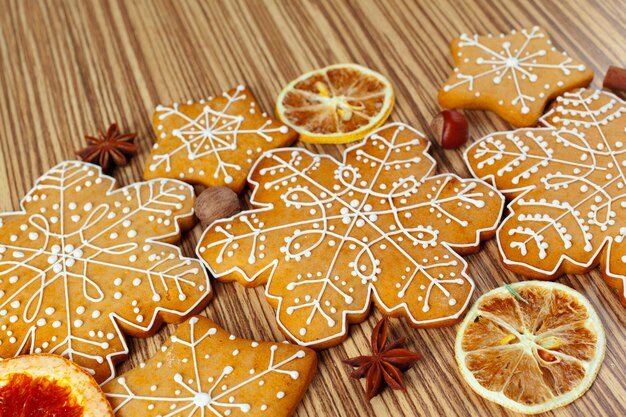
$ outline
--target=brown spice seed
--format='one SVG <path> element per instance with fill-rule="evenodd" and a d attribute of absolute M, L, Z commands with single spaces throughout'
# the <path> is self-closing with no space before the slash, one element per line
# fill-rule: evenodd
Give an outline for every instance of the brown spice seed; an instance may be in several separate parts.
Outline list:
<path fill-rule="evenodd" d="M 98 164 L 105 173 L 110 171 L 115 166 L 123 166 L 127 164 L 129 160 L 137 151 L 137 146 L 134 142 L 137 133 L 120 134 L 117 123 L 112 123 L 105 133 L 100 132 L 98 136 L 84 136 L 88 145 L 74 152 L 80 157 L 82 161 Z"/>
<path fill-rule="evenodd" d="M 406 339 L 403 337 L 387 345 L 388 331 L 388 320 L 385 316 L 376 326 L 373 331 L 371 338 L 371 346 L 373 355 L 369 356 L 359 356 L 354 358 L 344 359 L 343 362 L 356 368 L 352 372 L 350 376 L 357 379 L 366 377 L 366 397 L 368 401 L 372 398 L 380 393 L 386 384 L 391 388 L 395 390 L 404 390 L 406 389 L 403 379 L 403 373 L 407 370 L 422 357 L 420 353 L 410 351 L 402 347 Z"/>

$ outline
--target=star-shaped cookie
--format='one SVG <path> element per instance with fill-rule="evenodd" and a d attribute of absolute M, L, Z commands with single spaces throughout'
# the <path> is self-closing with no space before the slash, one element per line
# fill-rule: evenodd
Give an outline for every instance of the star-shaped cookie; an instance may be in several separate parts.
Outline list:
<path fill-rule="evenodd" d="M 515 30 L 508 34 L 480 36 L 463 34 L 451 43 L 451 50 L 456 68 L 439 92 L 438 100 L 443 108 L 489 109 L 518 128 L 536 125 L 546 105 L 550 100 L 566 91 L 589 85 L 593 77 L 593 72 L 580 62 L 570 57 L 553 46 L 547 34 L 542 28 L 536 26 L 529 29 Z"/>
<path fill-rule="evenodd" d="M 154 357 L 147 362 L 102 387 L 118 417 L 158 417 L 171 416 L 200 417 L 204 416 L 225 417 L 262 416 L 271 417 L 286 417 L 292 414 L 306 391 L 315 373 L 317 361 L 315 351 L 286 343 L 258 342 L 236 338 L 205 317 L 196 316 L 180 326 L 176 332 Z"/>
<path fill-rule="evenodd" d="M 153 126 L 157 136 L 157 141 L 144 168 L 144 179 L 150 179 L 162 177 L 179 179 L 186 182 L 208 186 L 226 186 L 239 193 L 245 185 L 247 174 L 255 161 L 264 151 L 289 145 L 297 139 L 296 132 L 279 122 L 268 117 L 259 107 L 250 91 L 240 86 L 214 98 L 183 104 L 174 103 L 170 106 L 158 106 L 153 117 Z"/>

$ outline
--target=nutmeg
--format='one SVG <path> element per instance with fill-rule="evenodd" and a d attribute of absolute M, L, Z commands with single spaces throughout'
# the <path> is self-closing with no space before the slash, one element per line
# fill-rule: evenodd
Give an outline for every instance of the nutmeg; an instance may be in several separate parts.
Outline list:
<path fill-rule="evenodd" d="M 195 204 L 195 213 L 199 220 L 203 228 L 207 228 L 216 220 L 232 216 L 236 214 L 241 210 L 239 200 L 237 194 L 229 188 L 221 186 L 207 187 L 197 198 Z"/>
<path fill-rule="evenodd" d="M 431 122 L 431 129 L 435 138 L 440 146 L 446 149 L 455 149 L 466 143 L 469 138 L 469 126 L 467 120 L 462 112 L 454 109 L 446 109 L 439 113 Z"/>

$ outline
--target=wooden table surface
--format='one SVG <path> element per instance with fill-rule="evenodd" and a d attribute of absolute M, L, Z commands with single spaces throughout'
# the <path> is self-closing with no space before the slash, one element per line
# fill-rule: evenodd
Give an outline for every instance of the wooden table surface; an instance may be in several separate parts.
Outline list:
<path fill-rule="evenodd" d="M 623 0 L 584 1 L 562 0 L 528 2 L 492 0 L 476 1 L 272 1 L 82 1 L 2 1 L 0 11 L 0 211 L 14 210 L 37 177 L 58 162 L 74 158 L 73 150 L 82 145 L 84 133 L 95 133 L 117 120 L 125 131 L 138 131 L 139 153 L 128 167 L 115 170 L 115 176 L 123 185 L 141 180 L 142 167 L 156 136 L 151 127 L 151 116 L 156 104 L 207 97 L 242 83 L 248 85 L 268 112 L 282 86 L 302 72 L 334 63 L 356 61 L 389 76 L 396 91 L 396 104 L 390 120 L 405 122 L 423 131 L 439 109 L 435 93 L 452 69 L 448 43 L 460 33 L 495 33 L 537 24 L 547 27 L 555 44 L 589 65 L 597 75 L 592 85 L 599 87 L 608 65 L 626 65 L 626 15 Z M 342 358 L 369 353 L 368 338 L 380 314 L 376 312 L 363 324 L 352 326 L 349 340 L 320 354 L 319 372 L 297 411 L 296 416 L 498 416 L 515 414 L 476 395 L 459 377 L 453 353 L 456 326 L 441 329 L 413 330 L 402 320 L 392 320 L 393 336 L 407 335 L 410 348 L 424 353 L 424 360 L 406 374 L 408 392 L 387 391 L 367 404 L 361 382 L 350 379 Z M 607 332 L 607 354 L 594 386 L 581 400 L 547 415 L 556 416 L 614 416 L 626 414 L 626 353 L 626 311 L 596 270 L 587 275 L 562 277 L 560 281 L 584 293 L 600 313 Z M 214 283 L 215 295 L 204 314 L 239 336 L 255 339 L 284 340 L 260 288 L 246 291 L 241 285 Z M 467 257 L 477 288 L 474 298 L 491 288 L 523 278 L 501 268 L 494 239 L 484 244 L 481 253 Z M 131 358 L 120 366 L 121 373 L 151 356 L 175 326 L 167 326 L 150 339 L 129 339 Z M 475 138 L 510 126 L 487 112 L 470 112 L 469 117 Z M 461 157 L 463 150 L 447 151 L 432 147 L 441 172 L 451 171 L 469 176 Z M 183 238 L 183 251 L 191 257 L 202 229 L 198 226 Z M 342 147 L 302 145 L 313 150 L 339 157 Z"/>

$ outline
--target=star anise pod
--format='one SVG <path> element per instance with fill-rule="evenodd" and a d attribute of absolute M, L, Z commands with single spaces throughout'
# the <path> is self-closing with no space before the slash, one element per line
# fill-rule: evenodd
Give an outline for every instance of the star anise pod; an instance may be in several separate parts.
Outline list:
<path fill-rule="evenodd" d="M 379 394 L 383 389 L 385 384 L 395 390 L 406 390 L 403 378 L 403 372 L 407 371 L 415 363 L 423 357 L 420 353 L 410 351 L 402 347 L 407 339 L 403 337 L 387 345 L 388 331 L 388 320 L 385 316 L 374 328 L 371 338 L 372 356 L 360 356 L 342 361 L 358 369 L 353 370 L 350 376 L 357 379 L 366 377 L 366 397 L 368 401 Z"/>
<path fill-rule="evenodd" d="M 117 123 L 112 123 L 104 134 L 101 131 L 97 137 L 85 135 L 87 146 L 75 152 L 83 161 L 95 163 L 101 166 L 104 172 L 108 172 L 115 166 L 123 166 L 127 164 L 129 160 L 137 151 L 137 145 L 133 143 L 137 133 L 120 134 Z"/>

